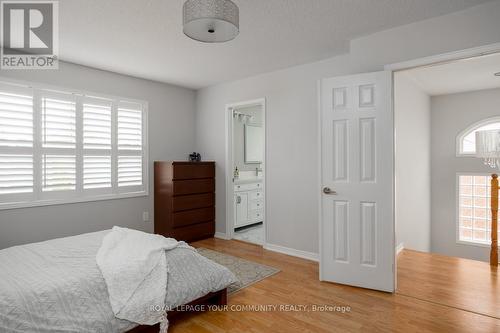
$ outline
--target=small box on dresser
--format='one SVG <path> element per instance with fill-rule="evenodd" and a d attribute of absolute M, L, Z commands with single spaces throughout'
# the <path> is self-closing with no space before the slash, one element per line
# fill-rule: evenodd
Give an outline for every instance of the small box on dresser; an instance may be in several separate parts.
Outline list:
<path fill-rule="evenodd" d="M 196 162 L 156 161 L 154 165 L 154 233 L 188 242 L 213 237 L 215 232 L 215 162 Z"/>

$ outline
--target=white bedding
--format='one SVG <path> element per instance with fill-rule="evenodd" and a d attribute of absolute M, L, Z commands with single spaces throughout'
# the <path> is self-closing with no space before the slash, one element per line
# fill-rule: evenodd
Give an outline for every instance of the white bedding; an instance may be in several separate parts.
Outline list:
<path fill-rule="evenodd" d="M 138 324 L 117 318 L 113 315 L 105 282 L 96 263 L 96 255 L 104 237 L 110 230 L 8 248 L 0 251 L 0 332 L 41 332 L 45 333 L 70 332 L 125 332 Z M 172 308 L 187 303 L 208 293 L 223 289 L 236 280 L 230 271 L 189 249 L 179 247 L 166 252 L 166 258 L 169 268 L 166 300 L 165 305 Z"/>
<path fill-rule="evenodd" d="M 115 317 L 145 325 L 152 325 L 161 322 L 161 332 L 166 332 L 168 327 L 168 321 L 160 311 L 150 311 L 151 305 L 159 305 L 163 310 L 166 297 L 169 267 L 166 260 L 166 253 L 178 247 L 183 247 L 190 250 L 196 251 L 185 243 L 169 238 L 136 230 L 114 226 L 110 232 L 105 236 L 96 256 L 96 261 L 106 283 L 110 302 Z"/>

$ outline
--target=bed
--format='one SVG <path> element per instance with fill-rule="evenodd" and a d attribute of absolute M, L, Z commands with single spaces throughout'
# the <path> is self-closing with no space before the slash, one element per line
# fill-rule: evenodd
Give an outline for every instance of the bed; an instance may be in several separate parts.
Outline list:
<path fill-rule="evenodd" d="M 0 332 L 100 332 L 113 333 L 150 331 L 146 327 L 115 317 L 111 308 L 105 282 L 97 265 L 95 258 L 104 237 L 109 230 L 8 248 L 0 251 Z M 225 304 L 227 286 L 235 281 L 234 275 L 226 268 L 207 259 L 196 252 L 185 248 L 176 248 L 165 253 L 169 267 L 167 290 L 165 305 L 170 309 L 187 304 Z"/>

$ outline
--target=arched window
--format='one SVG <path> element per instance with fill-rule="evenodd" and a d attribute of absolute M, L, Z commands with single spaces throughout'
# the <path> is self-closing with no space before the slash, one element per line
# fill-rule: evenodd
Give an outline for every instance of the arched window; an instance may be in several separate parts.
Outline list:
<path fill-rule="evenodd" d="M 475 146 L 475 135 L 476 131 L 483 130 L 491 130 L 500 129 L 500 117 L 495 117 L 482 120 L 470 126 L 461 132 L 457 137 L 457 156 L 461 156 L 474 155 L 476 151 Z"/>

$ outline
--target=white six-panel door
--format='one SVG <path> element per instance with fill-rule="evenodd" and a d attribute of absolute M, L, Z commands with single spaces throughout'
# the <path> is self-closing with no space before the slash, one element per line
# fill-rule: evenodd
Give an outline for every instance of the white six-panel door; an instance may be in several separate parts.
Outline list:
<path fill-rule="evenodd" d="M 391 72 L 378 72 L 322 80 L 320 85 L 321 111 L 321 146 L 322 190 L 322 208 L 320 232 L 320 280 L 392 292 L 395 286 L 394 267 L 394 253 L 395 249 L 393 213 L 393 155 L 392 76 Z"/>

